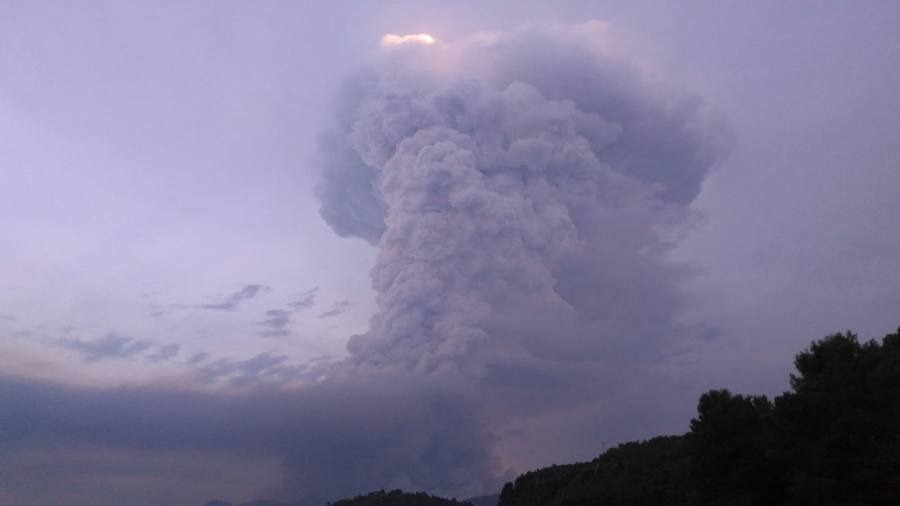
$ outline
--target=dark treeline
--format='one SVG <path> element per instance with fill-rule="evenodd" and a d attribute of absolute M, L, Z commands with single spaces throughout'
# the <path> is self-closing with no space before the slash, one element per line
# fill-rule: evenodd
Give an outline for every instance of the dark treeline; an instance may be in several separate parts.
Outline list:
<path fill-rule="evenodd" d="M 622 444 L 590 462 L 550 467 L 526 473 L 502 489 L 500 506 L 565 506 L 588 505 L 630 506 L 685 505 L 750 506 L 760 505 L 872 506 L 900 504 L 900 329 L 878 341 L 861 342 L 850 332 L 828 336 L 795 356 L 796 374 L 791 374 L 791 390 L 771 400 L 763 396 L 735 395 L 726 390 L 713 390 L 700 397 L 697 417 L 690 422 L 691 431 L 682 436 L 658 437 L 644 442 Z"/>
<path fill-rule="evenodd" d="M 330 503 L 330 506 L 472 506 L 470 503 L 457 501 L 452 499 L 446 499 L 428 495 L 422 492 L 416 493 L 405 493 L 399 490 L 387 492 L 381 490 L 370 494 L 342 500 L 334 503 Z"/>
<path fill-rule="evenodd" d="M 382 490 L 367 494 L 340 500 L 336 502 L 328 502 L 312 499 L 296 503 L 285 503 L 274 501 L 258 501 L 238 504 L 238 506 L 474 506 L 467 502 L 460 502 L 453 499 L 446 499 L 429 495 L 423 492 L 411 493 L 395 490 L 387 492 Z M 231 503 L 216 500 L 208 502 L 205 506 L 232 506 Z"/>

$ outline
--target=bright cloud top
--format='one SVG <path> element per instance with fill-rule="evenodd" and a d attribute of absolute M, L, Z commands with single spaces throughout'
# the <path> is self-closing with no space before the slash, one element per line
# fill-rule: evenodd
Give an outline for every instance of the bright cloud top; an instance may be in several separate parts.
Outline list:
<path fill-rule="evenodd" d="M 384 47 L 389 47 L 407 44 L 414 44 L 431 45 L 435 43 L 436 39 L 431 35 L 423 33 L 416 34 L 410 34 L 401 36 L 394 34 L 387 34 L 382 37 L 381 44 Z"/>

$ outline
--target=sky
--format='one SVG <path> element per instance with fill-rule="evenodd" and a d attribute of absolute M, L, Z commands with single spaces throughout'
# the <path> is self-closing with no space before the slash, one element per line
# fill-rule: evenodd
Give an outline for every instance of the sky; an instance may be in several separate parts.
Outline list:
<path fill-rule="evenodd" d="M 613 443 L 685 431 L 699 395 L 713 387 L 771 395 L 786 389 L 794 353 L 828 333 L 849 329 L 877 339 L 900 325 L 900 205 L 895 194 L 900 185 L 900 6 L 895 2 L 457 2 L 96 2 L 78 5 L 60 2 L 6 2 L 0 5 L 0 390 L 0 504 L 199 505 L 211 500 L 332 498 L 397 486 L 460 497 L 498 491 L 504 481 L 534 467 L 591 458 Z"/>

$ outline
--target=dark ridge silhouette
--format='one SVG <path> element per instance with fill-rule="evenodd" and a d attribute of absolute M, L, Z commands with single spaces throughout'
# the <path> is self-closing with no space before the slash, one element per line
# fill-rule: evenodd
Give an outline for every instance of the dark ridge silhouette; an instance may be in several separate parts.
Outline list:
<path fill-rule="evenodd" d="M 456 501 L 455 499 L 446 499 L 429 495 L 422 492 L 414 493 L 407 493 L 400 490 L 395 490 L 388 492 L 382 490 L 368 494 L 342 500 L 330 504 L 330 506 L 473 506 L 469 503 Z"/>

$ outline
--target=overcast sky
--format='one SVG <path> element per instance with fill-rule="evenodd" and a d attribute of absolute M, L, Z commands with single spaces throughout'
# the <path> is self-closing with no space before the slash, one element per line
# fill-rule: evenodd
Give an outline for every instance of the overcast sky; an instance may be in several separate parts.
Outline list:
<path fill-rule="evenodd" d="M 210 499 L 327 497 L 398 486 L 454 495 L 484 493 L 531 467 L 594 457 L 604 444 L 685 431 L 698 394 L 715 387 L 771 395 L 786 388 L 793 355 L 814 339 L 843 329 L 878 338 L 900 325 L 900 91 L 900 5 L 896 2 L 297 2 L 98 2 L 4 2 L 0 7 L 0 490 L 1 504 L 199 505 Z M 431 33 L 437 43 L 380 44 L 386 34 Z"/>

